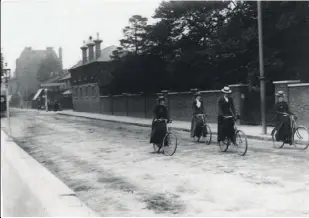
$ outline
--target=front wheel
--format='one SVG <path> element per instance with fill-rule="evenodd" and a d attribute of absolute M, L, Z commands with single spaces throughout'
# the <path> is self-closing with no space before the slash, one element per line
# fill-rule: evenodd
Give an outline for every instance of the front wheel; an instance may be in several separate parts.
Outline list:
<path fill-rule="evenodd" d="M 237 152 L 240 156 L 244 156 L 246 154 L 248 146 L 247 141 L 247 137 L 245 133 L 243 131 L 239 130 L 236 132 L 236 136 L 235 145 L 237 148 Z"/>
<path fill-rule="evenodd" d="M 178 144 L 177 136 L 173 133 L 172 132 L 168 132 L 165 136 L 163 140 L 163 153 L 168 156 L 173 156 L 176 151 Z"/>
<path fill-rule="evenodd" d="M 203 129 L 203 134 L 205 134 L 205 142 L 208 146 L 211 142 L 212 138 L 212 133 L 209 125 L 206 124 Z"/>
<path fill-rule="evenodd" d="M 301 150 L 306 150 L 309 146 L 309 133 L 307 128 L 303 126 L 300 126 L 296 128 L 293 134 L 293 142 L 296 148 L 300 149 Z"/>

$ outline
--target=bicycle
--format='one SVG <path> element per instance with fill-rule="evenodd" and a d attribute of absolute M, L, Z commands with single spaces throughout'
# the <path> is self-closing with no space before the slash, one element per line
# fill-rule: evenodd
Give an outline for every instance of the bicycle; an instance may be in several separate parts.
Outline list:
<path fill-rule="evenodd" d="M 309 146 L 309 132 L 307 128 L 303 126 L 297 126 L 296 119 L 297 121 L 297 117 L 294 114 L 282 113 L 283 116 L 290 116 L 291 131 L 290 133 L 292 134 L 291 141 L 290 145 L 293 145 L 301 150 L 306 150 Z M 275 128 L 274 128 L 271 133 L 273 144 L 275 148 L 282 148 L 286 142 L 285 140 L 281 141 L 277 141 L 276 137 L 278 130 Z"/>
<path fill-rule="evenodd" d="M 205 142 L 208 146 L 211 142 L 212 138 L 212 133 L 210 127 L 206 122 L 206 115 L 202 114 L 196 114 L 198 115 L 194 115 L 198 118 L 200 118 L 201 117 L 203 122 L 200 127 L 201 128 L 200 135 L 198 136 L 194 136 L 195 140 L 198 142 L 199 142 L 201 137 L 204 136 L 205 136 L 204 139 L 205 137 Z"/>
<path fill-rule="evenodd" d="M 230 144 L 233 143 L 235 147 L 236 145 L 237 151 L 237 152 L 240 156 L 244 156 L 246 153 L 248 148 L 247 137 L 245 133 L 241 130 L 239 130 L 236 123 L 234 123 L 235 141 L 235 143 L 231 141 L 233 141 L 233 140 L 229 138 L 225 138 L 225 140 L 220 142 L 219 143 L 220 150 L 225 153 L 228 149 Z M 232 119 L 235 117 L 231 116 L 225 116 L 222 118 L 227 119 Z M 238 142 L 236 141 L 239 140 Z M 244 149 L 241 149 L 242 148 Z"/>
<path fill-rule="evenodd" d="M 176 151 L 178 144 L 178 140 L 176 135 L 171 131 L 170 130 L 167 124 L 173 122 L 171 121 L 168 122 L 166 119 L 156 119 L 155 122 L 165 122 L 166 132 L 165 136 L 164 136 L 161 144 L 157 144 L 153 143 L 153 147 L 155 152 L 159 153 L 162 148 L 163 148 L 163 154 L 165 154 L 167 156 L 173 156 Z"/>

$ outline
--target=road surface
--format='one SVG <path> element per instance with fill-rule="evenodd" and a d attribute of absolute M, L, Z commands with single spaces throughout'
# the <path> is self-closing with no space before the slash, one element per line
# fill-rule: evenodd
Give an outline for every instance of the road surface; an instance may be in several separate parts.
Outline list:
<path fill-rule="evenodd" d="M 189 137 L 189 132 L 176 132 L 180 143 L 176 153 L 171 157 L 153 153 L 152 147 L 149 143 L 150 128 L 80 118 L 63 116 L 51 112 L 22 111 L 12 113 L 11 122 L 11 133 L 20 146 L 57 176 L 76 192 L 78 197 L 91 208 L 102 216 L 253 216 L 309 216 L 309 152 L 296 150 L 289 146 L 280 150 L 272 148 L 271 142 L 249 140 L 249 150 L 245 157 L 239 157 L 233 149 L 226 153 L 221 153 L 215 143 L 209 145 L 193 142 Z M 8 133 L 7 120 L 1 119 L 2 126 Z"/>

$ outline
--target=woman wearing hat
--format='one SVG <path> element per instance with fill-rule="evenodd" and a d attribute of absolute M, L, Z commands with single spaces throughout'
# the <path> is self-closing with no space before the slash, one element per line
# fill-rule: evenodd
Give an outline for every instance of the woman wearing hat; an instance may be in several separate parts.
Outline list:
<path fill-rule="evenodd" d="M 165 105 L 165 100 L 164 96 L 159 96 L 157 99 L 158 104 L 155 107 L 153 111 L 154 117 L 152 124 L 152 131 L 151 135 L 150 142 L 151 143 L 159 145 L 161 144 L 166 133 L 166 123 L 164 122 L 156 121 L 159 119 L 164 119 L 170 122 L 169 114 L 168 109 Z"/>
<path fill-rule="evenodd" d="M 218 143 L 225 140 L 226 137 L 232 139 L 232 142 L 235 142 L 234 121 L 234 119 L 230 119 L 224 117 L 228 116 L 232 116 L 235 117 L 236 115 L 235 106 L 234 108 L 233 98 L 229 96 L 232 92 L 229 87 L 226 86 L 220 91 L 224 94 L 218 100 Z"/>
<path fill-rule="evenodd" d="M 289 107 L 286 101 L 284 101 L 284 97 L 285 93 L 283 91 L 279 91 L 276 93 L 277 99 L 277 101 L 275 105 L 275 109 L 277 120 L 277 124 L 275 128 L 279 131 L 277 131 L 276 140 L 281 141 L 292 144 L 291 143 L 291 133 L 290 116 L 287 116 L 292 114 L 289 109 Z"/>
<path fill-rule="evenodd" d="M 198 92 L 194 94 L 195 98 L 192 105 L 193 115 L 192 121 L 191 124 L 191 137 L 196 137 L 194 136 L 200 137 L 200 135 L 201 129 L 200 129 L 196 127 L 201 126 L 202 122 L 203 122 L 202 117 L 197 117 L 198 114 L 204 114 L 204 107 L 200 92 Z"/>

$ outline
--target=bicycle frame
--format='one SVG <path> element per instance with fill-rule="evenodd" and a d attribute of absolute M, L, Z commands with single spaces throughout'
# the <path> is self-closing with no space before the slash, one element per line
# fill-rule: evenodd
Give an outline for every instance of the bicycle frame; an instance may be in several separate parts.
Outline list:
<path fill-rule="evenodd" d="M 207 125 L 206 124 L 206 115 L 204 114 L 198 114 L 194 116 L 198 117 L 201 116 L 203 121 L 202 127 L 203 126 Z"/>

